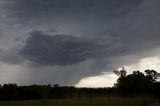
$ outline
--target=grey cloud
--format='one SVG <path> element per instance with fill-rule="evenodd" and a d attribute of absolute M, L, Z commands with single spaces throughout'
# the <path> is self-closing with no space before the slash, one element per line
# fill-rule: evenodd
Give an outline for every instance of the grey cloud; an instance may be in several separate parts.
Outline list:
<path fill-rule="evenodd" d="M 9 18 L 17 20 L 22 23 L 25 22 L 29 23 L 29 22 L 33 23 L 33 21 L 40 23 L 36 20 L 41 20 L 52 19 L 50 20 L 58 19 L 64 17 L 67 19 L 67 18 L 87 20 L 90 19 L 101 19 L 99 20 L 104 19 L 104 20 L 108 19 L 117 18 L 122 16 L 128 13 L 135 8 L 137 8 L 138 5 L 142 3 L 143 0 L 118 0 L 44 0 L 46 1 L 42 0 L 16 0 L 12 1 L 8 0 L 5 0 L 3 6 L 2 6 L 5 12 L 6 11 L 7 11 L 6 18 Z"/>
<path fill-rule="evenodd" d="M 159 49 L 160 39 L 159 32 L 160 22 L 159 20 L 160 16 L 160 1 L 158 0 L 150 1 L 152 0 L 13 0 L 0 0 L 0 13 L 0 17 L 3 16 L 8 23 L 3 23 L 7 26 L 2 28 L 4 35 L 1 41 L 2 45 L 2 41 L 9 45 L 13 44 L 15 48 L 10 49 L 9 51 L 0 53 L 3 54 L 3 62 L 13 64 L 26 64 L 25 71 L 27 72 L 31 72 L 30 78 L 30 82 L 41 83 L 45 83 L 51 81 L 54 83 L 67 84 L 76 83 L 80 79 L 87 76 L 97 75 L 103 71 L 107 71 L 109 72 L 116 68 L 124 65 L 137 63 L 139 59 L 146 57 L 158 55 L 159 51 L 154 53 L 154 50 Z M 20 36 L 25 35 L 25 43 L 22 47 L 15 46 L 12 42 L 7 43 L 4 39 L 9 39 L 14 32 L 15 32 L 16 37 L 19 30 L 21 31 Z M 18 25 L 21 24 L 21 29 L 8 30 L 8 25 L 11 29 L 13 23 Z M 26 31 L 26 25 L 31 24 L 30 30 Z M 34 32 L 29 33 L 29 37 L 24 34 L 31 31 Z M 49 29 L 57 29 L 55 30 L 47 30 Z M 8 46 L 3 47 L 9 49 Z M 35 30 L 41 30 L 39 31 L 33 31 Z M 22 42 L 20 38 L 19 42 Z"/>
<path fill-rule="evenodd" d="M 40 31 L 35 31 L 31 33 L 30 32 L 30 36 L 26 41 L 26 43 L 24 47 L 20 50 L 19 54 L 23 57 L 38 64 L 45 65 L 60 65 L 58 66 L 70 65 L 85 61 L 87 60 L 99 58 L 104 56 L 108 54 L 109 50 L 113 50 L 118 47 L 117 43 L 111 41 L 108 37 L 102 39 L 107 41 L 103 42 L 101 38 L 92 40 L 84 38 L 80 38 L 68 35 L 53 35 L 55 36 L 48 35 Z"/>
<path fill-rule="evenodd" d="M 18 54 L 20 48 L 15 47 L 11 49 L 6 51 L 1 50 L 0 53 L 0 60 L 5 63 L 12 64 L 22 64 L 26 61 L 25 60 L 23 57 L 19 56 L 19 52 Z"/>

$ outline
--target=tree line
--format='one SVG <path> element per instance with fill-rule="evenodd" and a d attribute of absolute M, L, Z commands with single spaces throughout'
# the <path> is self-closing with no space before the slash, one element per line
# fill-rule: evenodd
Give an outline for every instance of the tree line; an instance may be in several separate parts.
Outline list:
<path fill-rule="evenodd" d="M 154 96 L 160 99 L 160 91 L 159 93 L 160 87 L 160 80 L 159 82 L 160 75 L 157 71 L 153 70 L 145 70 L 145 72 L 143 73 L 139 71 L 135 71 L 131 74 L 127 75 L 127 72 L 123 67 L 122 70 L 117 71 L 114 71 L 115 74 L 119 76 L 119 77 L 117 80 L 117 81 L 113 87 L 103 88 L 78 88 L 71 86 L 60 86 L 57 84 L 53 85 L 47 84 L 49 85 L 38 85 L 22 86 L 18 86 L 15 84 L 5 84 L 1 86 L 0 87 L 0 99 L 1 101 L 8 100 L 21 100 L 40 99 L 55 99 L 74 98 L 81 98 L 87 97 L 85 98 L 102 97 L 121 96 L 129 97 L 138 96 L 147 96 L 145 95 Z"/>
<path fill-rule="evenodd" d="M 60 86 L 57 84 L 52 86 L 50 85 L 38 85 L 22 86 L 18 86 L 15 84 L 4 84 L 4 85 L 0 87 L 0 100 L 4 101 L 5 100 L 21 100 L 44 99 L 56 99 L 73 98 L 81 98 L 85 97 L 89 98 L 96 97 L 104 97 L 109 96 L 110 93 L 114 91 L 111 91 L 114 89 L 110 88 L 76 88 L 72 86 Z"/>

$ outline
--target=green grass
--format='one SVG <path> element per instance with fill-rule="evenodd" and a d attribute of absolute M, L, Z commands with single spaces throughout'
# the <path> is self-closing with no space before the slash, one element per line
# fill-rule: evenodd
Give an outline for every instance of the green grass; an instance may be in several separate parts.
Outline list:
<path fill-rule="evenodd" d="M 37 100 L 21 101 L 2 101 L 0 102 L 0 106 L 160 106 L 160 104 L 157 99 L 151 98 L 117 98 L 113 97 L 115 98 L 95 98 L 89 99 L 85 98 L 77 99 L 69 99 L 53 100 Z M 144 101 L 146 101 L 147 105 L 144 105 Z"/>

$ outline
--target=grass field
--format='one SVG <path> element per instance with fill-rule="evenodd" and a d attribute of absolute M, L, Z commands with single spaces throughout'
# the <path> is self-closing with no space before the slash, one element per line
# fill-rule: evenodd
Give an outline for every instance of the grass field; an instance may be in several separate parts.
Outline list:
<path fill-rule="evenodd" d="M 84 99 L 69 99 L 53 100 L 37 100 L 21 101 L 2 101 L 0 102 L 0 106 L 160 106 L 160 102 L 158 102 L 158 100 L 151 98 L 98 98 L 86 99 L 82 98 Z"/>

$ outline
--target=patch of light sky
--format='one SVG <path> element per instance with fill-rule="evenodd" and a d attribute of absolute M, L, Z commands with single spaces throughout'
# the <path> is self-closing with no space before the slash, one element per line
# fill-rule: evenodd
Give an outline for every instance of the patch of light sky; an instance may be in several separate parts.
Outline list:
<path fill-rule="evenodd" d="M 103 75 L 88 77 L 81 79 L 76 85 L 76 87 L 93 87 L 91 88 L 100 87 L 110 87 L 114 86 L 114 82 L 115 84 L 118 77 L 113 73 L 112 73 L 108 75 L 108 72 L 106 75 L 104 71 Z M 153 57 L 149 57 L 141 59 L 140 59 L 138 63 L 129 65 L 128 66 L 124 66 L 127 71 L 127 74 L 131 74 L 133 71 L 137 71 L 138 70 L 144 72 L 144 70 L 148 69 L 152 69 L 158 71 L 156 72 L 160 72 L 160 58 L 159 56 L 155 56 Z M 120 69 L 119 67 L 118 69 Z"/>

